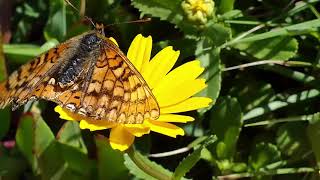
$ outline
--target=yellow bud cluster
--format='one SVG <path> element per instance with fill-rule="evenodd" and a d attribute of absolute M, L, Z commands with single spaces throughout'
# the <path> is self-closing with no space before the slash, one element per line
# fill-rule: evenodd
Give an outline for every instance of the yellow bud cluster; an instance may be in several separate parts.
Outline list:
<path fill-rule="evenodd" d="M 196 22 L 200 24 L 204 24 L 207 23 L 208 19 L 209 19 L 213 16 L 214 10 L 214 1 L 212 0 L 184 0 L 181 5 L 183 10 L 187 16 L 187 18 L 191 21 Z"/>

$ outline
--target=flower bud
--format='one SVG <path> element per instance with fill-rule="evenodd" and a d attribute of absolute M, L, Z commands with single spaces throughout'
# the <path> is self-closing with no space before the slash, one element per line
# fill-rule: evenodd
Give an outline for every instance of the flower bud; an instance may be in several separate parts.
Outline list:
<path fill-rule="evenodd" d="M 188 20 L 195 22 L 199 24 L 203 24 L 207 23 L 208 19 L 212 18 L 214 9 L 214 4 L 213 0 L 184 0 L 181 5 L 183 10 L 187 16 Z"/>

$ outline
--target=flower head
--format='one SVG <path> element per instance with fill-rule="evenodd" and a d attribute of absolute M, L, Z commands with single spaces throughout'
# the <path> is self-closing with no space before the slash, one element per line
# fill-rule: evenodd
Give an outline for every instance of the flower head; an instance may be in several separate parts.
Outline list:
<path fill-rule="evenodd" d="M 136 36 L 128 50 L 127 56 L 146 81 L 160 106 L 160 116 L 157 120 L 145 119 L 142 124 L 124 124 L 116 123 L 105 120 L 95 120 L 82 117 L 58 106 L 54 110 L 59 113 L 61 118 L 67 120 L 75 120 L 80 121 L 80 129 L 88 129 L 92 131 L 107 129 L 111 129 L 109 139 L 112 148 L 123 151 L 130 147 L 134 141 L 134 137 L 140 137 L 153 131 L 159 133 L 172 137 L 176 137 L 178 135 L 184 135 L 183 129 L 171 123 L 184 123 L 195 120 L 189 116 L 174 114 L 176 113 L 194 110 L 208 106 L 213 101 L 209 98 L 203 97 L 191 97 L 206 87 L 205 80 L 196 78 L 205 70 L 200 66 L 200 62 L 196 60 L 186 63 L 170 71 L 179 57 L 179 51 L 176 51 L 170 46 L 163 49 L 150 60 L 152 45 L 152 40 L 151 36 L 146 38 L 140 34 Z"/>
<path fill-rule="evenodd" d="M 184 0 L 181 5 L 189 20 L 192 21 L 197 22 L 201 24 L 205 24 L 207 22 L 208 18 L 212 17 L 214 9 L 214 4 L 213 0 Z"/>

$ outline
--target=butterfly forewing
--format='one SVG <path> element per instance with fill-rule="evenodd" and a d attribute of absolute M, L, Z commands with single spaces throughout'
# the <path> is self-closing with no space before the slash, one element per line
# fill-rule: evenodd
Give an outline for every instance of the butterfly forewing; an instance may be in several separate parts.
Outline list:
<path fill-rule="evenodd" d="M 117 46 L 113 42 L 96 32 L 90 32 L 71 39 L 64 43 L 50 50 L 33 61 L 23 66 L 9 77 L 8 81 L 3 83 L 0 87 L 1 92 L 5 92 L 0 96 L 0 106 L 3 108 L 11 102 L 17 106 L 24 104 L 28 101 L 40 98 L 56 102 L 63 107 L 71 111 L 93 119 L 98 119 L 121 123 L 142 123 L 145 118 L 157 119 L 159 115 L 159 108 L 156 100 L 147 84 L 143 78 Z"/>
<path fill-rule="evenodd" d="M 13 109 L 27 102 L 31 98 L 37 98 L 32 95 L 32 91 L 33 92 L 35 88 L 48 79 L 50 76 L 59 65 L 63 59 L 68 57 L 68 51 L 70 51 L 70 41 L 65 43 L 64 43 L 55 48 L 50 49 L 48 52 L 43 54 L 36 58 L 32 61 L 22 66 L 17 70 L 12 73 L 9 77 L 7 81 L 1 83 L 0 88 L 1 93 L 0 98 L 0 107 L 3 108 L 12 102 L 13 102 Z"/>

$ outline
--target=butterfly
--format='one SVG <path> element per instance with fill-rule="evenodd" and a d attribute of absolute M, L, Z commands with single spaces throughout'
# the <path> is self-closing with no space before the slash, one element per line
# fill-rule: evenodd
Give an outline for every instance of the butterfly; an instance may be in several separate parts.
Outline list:
<path fill-rule="evenodd" d="M 132 123 L 134 124 L 143 123 L 144 119 L 158 119 L 160 112 L 159 106 L 151 90 L 146 82 L 134 66 L 114 42 L 104 36 L 103 25 L 97 24 L 94 30 L 85 33 L 72 38 L 41 55 L 30 62 L 23 65 L 9 76 L 8 80 L 0 84 L 0 108 L 3 108 L 12 103 L 13 110 L 30 101 L 41 99 L 52 101 L 70 111 L 92 119 L 121 123 Z"/>

